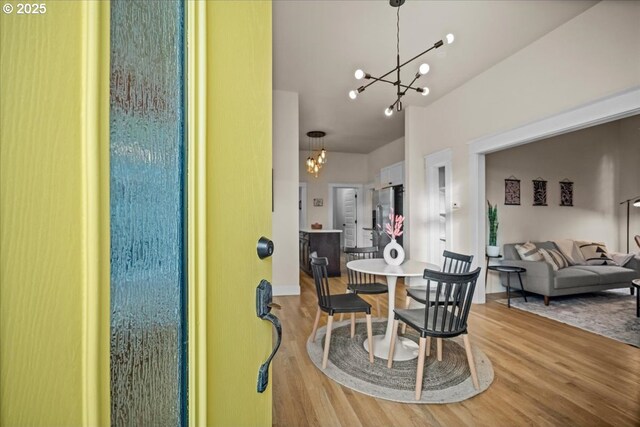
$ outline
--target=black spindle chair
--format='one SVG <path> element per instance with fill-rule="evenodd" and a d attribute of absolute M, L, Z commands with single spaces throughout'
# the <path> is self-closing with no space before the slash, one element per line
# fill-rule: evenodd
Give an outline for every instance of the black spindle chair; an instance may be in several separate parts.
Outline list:
<path fill-rule="evenodd" d="M 400 321 L 417 331 L 420 335 L 415 394 L 415 399 L 419 400 L 421 395 L 425 356 L 430 356 L 430 342 L 432 337 L 439 338 L 452 338 L 462 334 L 474 388 L 479 389 L 477 374 L 467 331 L 467 321 L 472 302 L 472 298 L 481 269 L 477 267 L 474 271 L 460 274 L 446 273 L 425 269 L 423 277 L 427 282 L 425 307 L 416 309 L 395 309 L 391 343 L 388 360 L 388 368 L 392 367 L 398 326 Z"/>
<path fill-rule="evenodd" d="M 353 293 L 331 295 L 327 271 L 328 261 L 327 257 L 317 257 L 311 256 L 311 264 L 318 300 L 318 308 L 312 332 L 311 340 L 315 342 L 316 334 L 320 318 L 321 312 L 326 312 L 328 316 L 322 368 L 326 368 L 330 346 L 331 332 L 334 314 L 339 313 L 352 313 L 351 322 L 351 339 L 355 334 L 355 313 L 362 312 L 366 313 L 367 332 L 369 347 L 369 359 L 370 363 L 374 363 L 371 315 L 371 305 L 355 294 Z"/>
<path fill-rule="evenodd" d="M 388 293 L 388 289 L 387 285 L 379 282 L 377 276 L 372 274 L 364 273 L 348 269 L 348 278 L 347 291 L 357 294 L 361 294 L 376 295 L 376 308 L 377 316 L 380 316 L 380 306 L 379 295 Z M 354 260 L 369 259 L 373 259 L 378 257 L 378 246 L 355 248 L 344 248 L 346 256 L 347 263 Z"/>
<path fill-rule="evenodd" d="M 459 274 L 469 272 L 473 259 L 473 255 L 466 255 L 444 250 L 443 253 L 444 262 L 441 272 Z M 405 308 L 409 309 L 411 298 L 423 304 L 425 303 L 426 297 L 426 291 L 423 287 L 417 288 L 408 287 L 405 304 Z M 442 361 L 442 342 L 439 338 L 437 341 L 437 348 L 438 360 Z M 404 334 L 406 330 L 406 325 L 403 325 L 402 333 Z"/>

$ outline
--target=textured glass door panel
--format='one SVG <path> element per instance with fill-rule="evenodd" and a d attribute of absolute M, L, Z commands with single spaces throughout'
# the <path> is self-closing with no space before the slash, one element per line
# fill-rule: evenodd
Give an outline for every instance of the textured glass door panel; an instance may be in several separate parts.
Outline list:
<path fill-rule="evenodd" d="M 183 267 L 185 263 L 184 226 L 184 159 L 185 155 L 184 100 L 184 6 L 182 0 L 111 0 L 110 159 L 111 167 L 111 421 L 113 425 L 175 426 L 186 423 L 186 287 Z"/>

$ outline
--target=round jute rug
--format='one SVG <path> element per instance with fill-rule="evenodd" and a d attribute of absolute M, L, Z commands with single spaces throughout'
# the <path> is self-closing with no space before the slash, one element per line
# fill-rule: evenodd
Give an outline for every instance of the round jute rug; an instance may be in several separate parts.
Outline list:
<path fill-rule="evenodd" d="M 407 403 L 427 403 L 438 404 L 458 402 L 468 399 L 486 390 L 493 381 L 494 375 L 492 365 L 487 356 L 474 345 L 471 335 L 472 349 L 476 364 L 480 386 L 479 391 L 473 387 L 464 347 L 461 337 L 443 340 L 443 360 L 438 362 L 436 356 L 436 340 L 432 339 L 431 355 L 425 359 L 422 397 L 419 401 L 415 400 L 415 387 L 417 359 L 406 361 L 395 361 L 391 369 L 387 369 L 387 360 L 375 357 L 374 364 L 369 363 L 368 354 L 363 345 L 366 336 L 366 322 L 362 319 L 357 320 L 355 338 L 350 338 L 350 321 L 334 323 L 327 369 L 321 369 L 326 327 L 319 328 L 315 342 L 307 340 L 307 351 L 314 364 L 327 376 L 342 385 L 367 395 L 393 401 Z M 386 328 L 386 321 L 373 321 L 373 335 L 383 335 Z M 418 342 L 418 334 L 408 328 L 404 337 Z"/>

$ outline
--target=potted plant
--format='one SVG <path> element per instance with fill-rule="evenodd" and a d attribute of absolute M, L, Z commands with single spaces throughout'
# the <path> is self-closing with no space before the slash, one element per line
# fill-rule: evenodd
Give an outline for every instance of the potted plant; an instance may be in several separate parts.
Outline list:
<path fill-rule="evenodd" d="M 488 205 L 489 234 L 489 242 L 486 248 L 486 252 L 488 256 L 494 257 L 499 256 L 500 250 L 499 246 L 497 246 L 497 233 L 498 227 L 497 204 L 492 206 L 489 201 L 487 201 Z"/>

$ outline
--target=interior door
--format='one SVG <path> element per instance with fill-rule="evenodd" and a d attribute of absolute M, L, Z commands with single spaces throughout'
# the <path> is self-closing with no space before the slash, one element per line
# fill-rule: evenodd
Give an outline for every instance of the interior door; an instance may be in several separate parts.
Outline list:
<path fill-rule="evenodd" d="M 344 222 L 342 225 L 344 236 L 344 247 L 353 247 L 357 246 L 357 191 L 353 188 L 346 188 L 342 190 L 342 196 L 343 216 Z"/>

